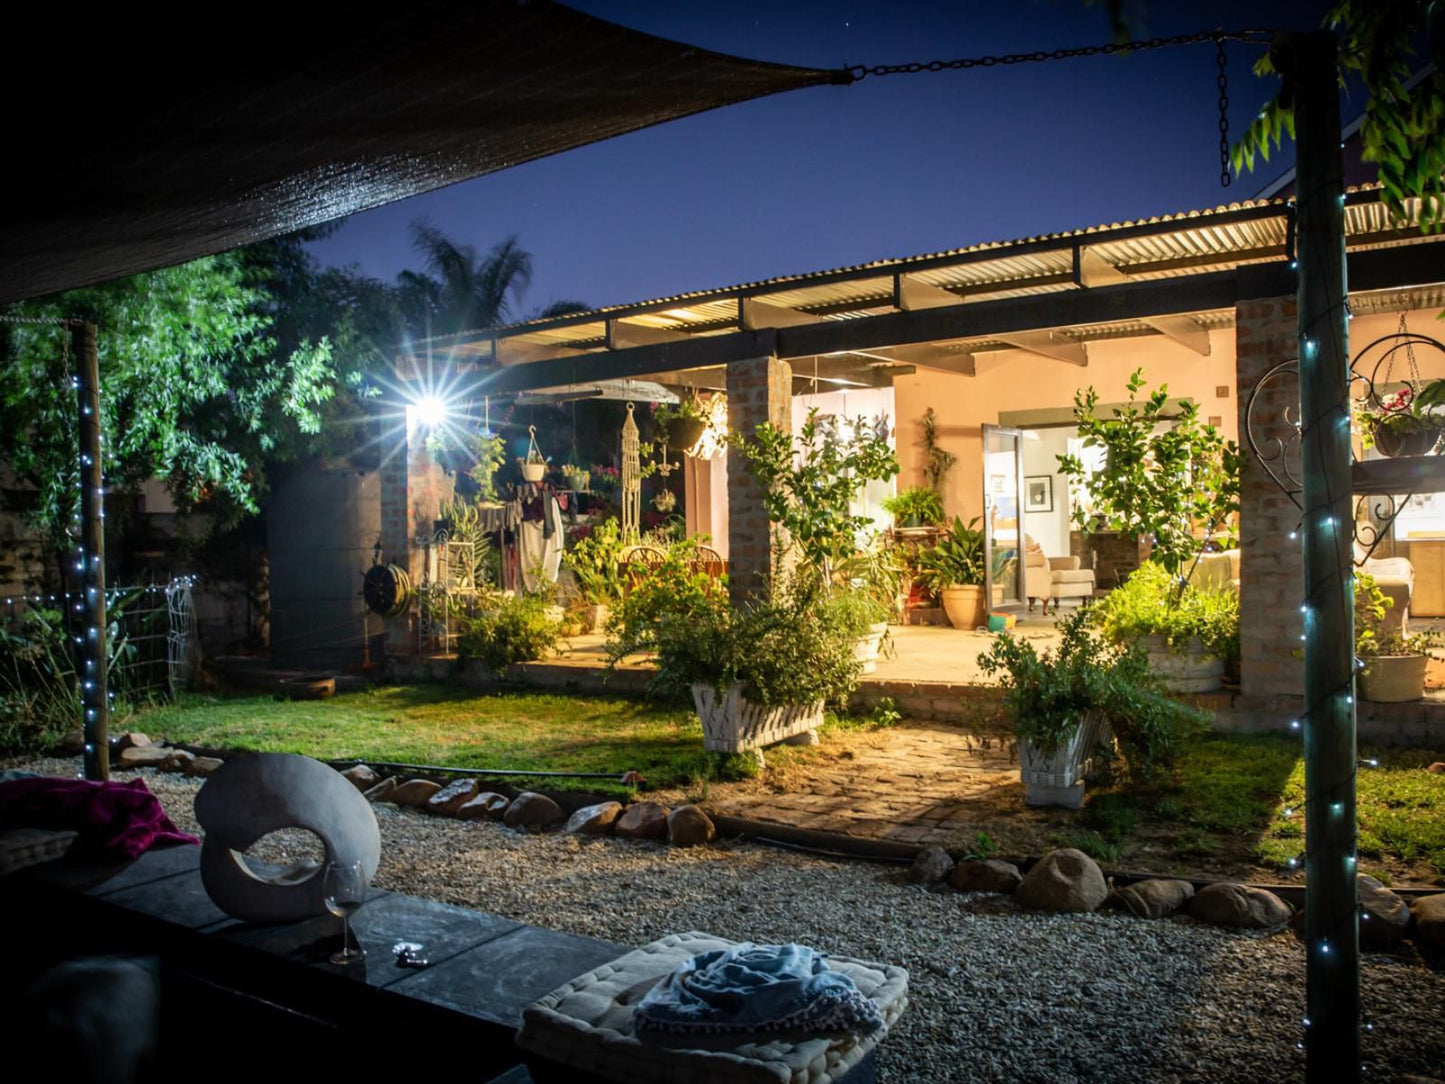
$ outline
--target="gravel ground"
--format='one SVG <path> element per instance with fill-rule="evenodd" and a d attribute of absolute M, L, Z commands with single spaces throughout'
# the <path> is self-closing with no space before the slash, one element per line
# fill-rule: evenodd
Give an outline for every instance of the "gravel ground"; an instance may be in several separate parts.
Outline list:
<path fill-rule="evenodd" d="M 559 835 L 522 835 L 492 823 L 448 821 L 385 805 L 376 807 L 384 844 L 378 886 L 507 916 L 519 921 L 633 945 L 687 929 L 762 942 L 797 940 L 831 951 L 908 967 L 911 1005 L 880 1048 L 880 1080 L 896 1082 L 999 1081 L 1046 1084 L 1105 1080 L 1247 1082 L 1301 1080 L 1304 952 L 1292 935 L 1229 932 L 1180 919 L 1148 922 L 1110 913 L 1058 916 L 1021 912 L 1006 898 L 931 891 L 904 884 L 898 869 L 822 859 L 741 842 L 685 851 L 658 845 Z M 1389 1081 L 1404 1073 L 1438 1074 L 1445 1063 L 1445 975 L 1415 958 L 1366 955 L 1362 978 L 1365 1012 L 1374 1025 L 1363 1041 L 1369 1079 Z M 196 832 L 190 804 L 201 781 L 146 771 L 141 773 L 180 828 Z M 78 762 L 46 761 L 24 764 L 28 770 L 75 774 Z M 284 841 L 266 857 L 294 857 L 301 848 Z"/>

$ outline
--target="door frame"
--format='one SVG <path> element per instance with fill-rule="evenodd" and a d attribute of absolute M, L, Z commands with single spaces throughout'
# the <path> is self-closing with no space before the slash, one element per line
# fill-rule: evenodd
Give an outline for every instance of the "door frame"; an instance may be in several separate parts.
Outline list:
<path fill-rule="evenodd" d="M 1020 428 L 982 423 L 983 512 L 985 599 L 987 611 L 1023 611 L 1027 605 L 1025 594 L 1025 573 L 1026 547 L 1023 517 L 1024 511 L 1023 443 L 1025 431 Z M 990 438 L 994 435 L 1014 437 L 1015 475 L 1015 500 L 1018 560 L 1015 567 L 1016 599 L 995 604 L 993 600 L 993 531 L 989 513 L 991 500 L 989 471 Z"/>

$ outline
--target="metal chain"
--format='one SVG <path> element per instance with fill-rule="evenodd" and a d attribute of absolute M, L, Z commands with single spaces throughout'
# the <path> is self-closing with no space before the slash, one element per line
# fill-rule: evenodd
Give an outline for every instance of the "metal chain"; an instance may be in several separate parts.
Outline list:
<path fill-rule="evenodd" d="M 1214 38 L 1217 48 L 1216 59 L 1219 114 L 1218 125 L 1220 136 L 1219 148 L 1220 154 L 1220 182 L 1222 187 L 1227 188 L 1232 185 L 1232 176 L 1230 170 L 1228 105 L 1229 101 L 1227 90 L 1227 59 L 1225 49 L 1225 37 L 1217 34 Z"/>
<path fill-rule="evenodd" d="M 854 65 L 843 69 L 854 83 L 868 76 L 879 76 L 960 70 L 1104 55 L 1126 54 L 1144 50 L 1214 41 L 1232 40 L 1262 42 L 1269 40 L 1265 31 L 1243 30 L 1230 32 L 1216 31 L 1128 42 L 1118 42 L 1101 45 L 979 57 L 888 65 Z"/>

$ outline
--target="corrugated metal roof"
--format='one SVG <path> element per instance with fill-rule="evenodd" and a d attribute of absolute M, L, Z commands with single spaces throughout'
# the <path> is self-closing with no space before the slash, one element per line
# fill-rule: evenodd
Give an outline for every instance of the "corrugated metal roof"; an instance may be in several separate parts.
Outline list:
<path fill-rule="evenodd" d="M 1146 218 L 902 258 L 898 258 L 693 292 L 449 337 L 444 342 L 500 337 L 512 342 L 589 348 L 605 342 L 607 321 L 624 319 L 633 325 L 699 334 L 736 329 L 741 298 L 752 298 L 774 306 L 810 313 L 821 319 L 841 320 L 894 311 L 895 275 L 955 294 L 959 299 L 1027 297 L 1075 288 L 1073 249 L 1081 244 L 1135 280 L 1170 278 L 1283 259 L 1289 249 L 1292 200 L 1276 199 L 1233 203 L 1206 210 Z M 1395 224 L 1377 197 L 1377 185 L 1349 189 L 1345 218 L 1351 249 L 1377 248 L 1422 240 L 1417 228 L 1418 200 L 1411 205 L 1411 221 Z"/>

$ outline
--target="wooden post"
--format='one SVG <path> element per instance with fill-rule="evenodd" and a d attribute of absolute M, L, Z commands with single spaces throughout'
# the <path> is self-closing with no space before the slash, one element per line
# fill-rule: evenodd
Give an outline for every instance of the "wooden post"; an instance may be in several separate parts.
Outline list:
<path fill-rule="evenodd" d="M 1355 774 L 1357 765 L 1354 691 L 1353 536 L 1344 203 L 1335 37 L 1328 30 L 1292 36 L 1288 41 L 1286 77 L 1294 78 L 1297 150 L 1298 250 L 1298 299 L 1303 495 L 1305 717 L 1303 721 L 1305 766 L 1307 1008 L 1305 1025 L 1306 1079 L 1311 1084 L 1360 1080 L 1360 1003 L 1355 844 L 1356 836 Z"/>
<path fill-rule="evenodd" d="M 72 348 L 77 373 L 75 383 L 78 401 L 81 538 L 77 561 L 80 621 L 79 679 L 84 745 L 84 772 L 87 780 L 109 779 L 107 660 L 106 631 L 107 627 L 104 556 L 104 503 L 96 326 L 82 321 L 71 324 Z"/>

